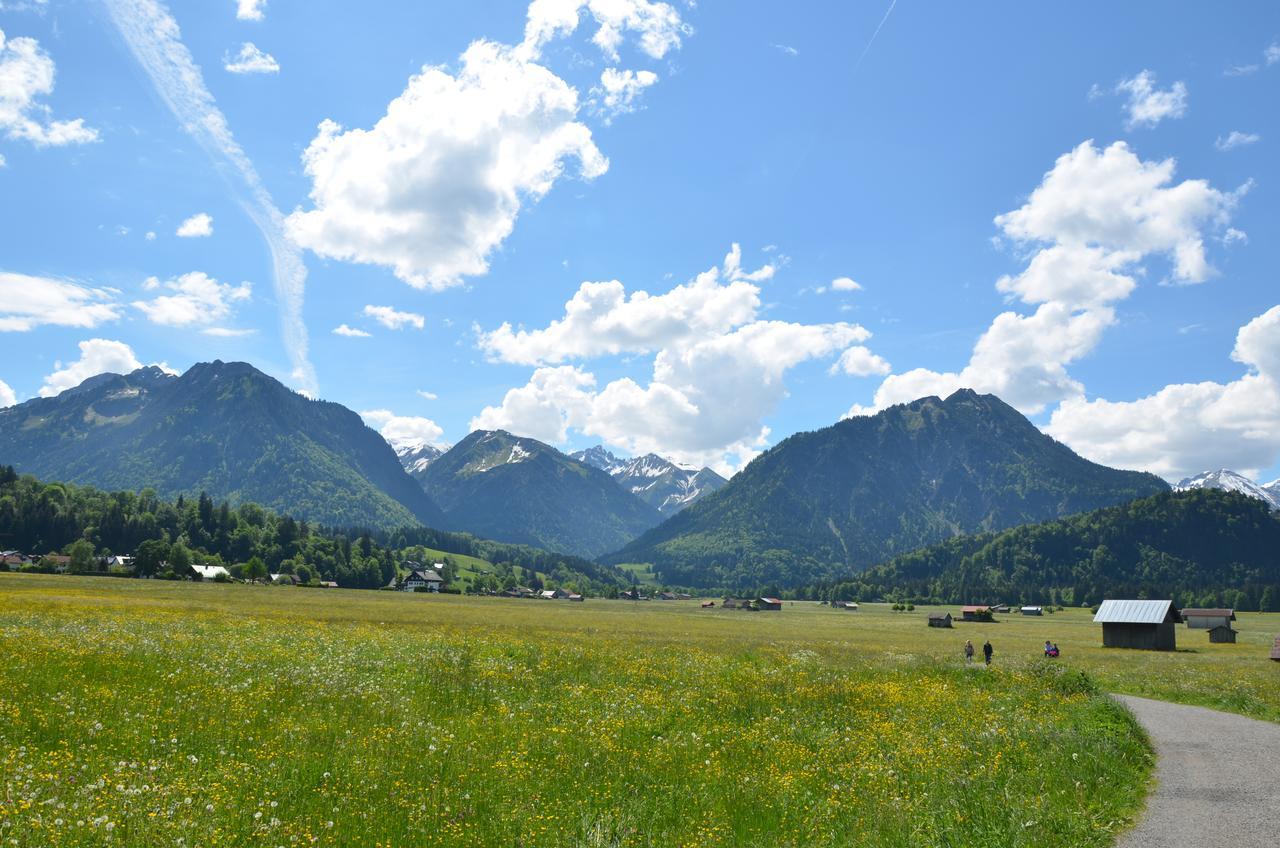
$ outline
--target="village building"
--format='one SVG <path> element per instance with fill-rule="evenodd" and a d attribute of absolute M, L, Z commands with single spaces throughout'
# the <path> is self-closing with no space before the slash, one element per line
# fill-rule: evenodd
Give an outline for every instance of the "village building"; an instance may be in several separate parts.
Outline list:
<path fill-rule="evenodd" d="M 1231 627 L 1229 623 L 1237 620 L 1234 609 L 1226 608 L 1186 608 L 1181 610 L 1181 616 L 1185 621 L 1188 629 L 1212 629 L 1219 626 Z"/>
<path fill-rule="evenodd" d="M 839 604 L 839 608 L 849 611 L 858 611 L 859 605 L 855 602 L 844 602 Z"/>
<path fill-rule="evenodd" d="M 962 607 L 962 620 L 967 621 L 990 621 L 992 612 L 991 607 L 984 605 L 966 605 Z"/>
<path fill-rule="evenodd" d="M 950 613 L 933 613 L 928 616 L 928 627 L 951 628 L 953 620 Z"/>
<path fill-rule="evenodd" d="M 69 571 L 71 559 L 69 555 L 47 554 L 40 557 L 40 565 L 47 568 L 51 568 L 54 573 L 64 574 Z"/>
<path fill-rule="evenodd" d="M 1232 629 L 1229 625 L 1221 624 L 1208 630 L 1210 643 L 1236 643 L 1237 630 Z"/>
<path fill-rule="evenodd" d="M 1277 636 L 1270 655 L 1270 658 L 1274 661 L 1280 662 L 1280 636 Z"/>
<path fill-rule="evenodd" d="M 553 589 L 544 590 L 538 594 L 539 599 L 554 600 L 568 599 L 571 594 L 562 589 L 557 588 Z"/>
<path fill-rule="evenodd" d="M 1020 610 L 1022 615 L 1027 616 L 1043 616 L 1043 607 L 1039 606 L 1023 606 Z"/>
<path fill-rule="evenodd" d="M 1005 614 L 1010 613 L 1011 610 L 1009 604 L 1000 604 L 992 607 L 992 611 L 996 613 L 1001 613 Z"/>
<path fill-rule="evenodd" d="M 779 611 L 782 609 L 783 603 L 780 599 L 766 597 L 762 597 L 757 600 L 756 604 L 760 610 Z"/>
<path fill-rule="evenodd" d="M 320 581 L 318 585 L 321 588 L 327 588 L 334 589 L 339 588 L 338 584 L 333 581 Z"/>
<path fill-rule="evenodd" d="M 584 602 L 585 598 L 582 594 L 576 593 L 570 593 L 566 599 L 572 602 Z"/>
<path fill-rule="evenodd" d="M 1181 622 L 1181 616 L 1171 600 L 1104 600 L 1100 606 L 1093 622 L 1103 624 L 1103 646 L 1150 650 L 1176 650 L 1175 624 Z"/>
<path fill-rule="evenodd" d="M 230 579 L 230 575 L 228 571 L 225 567 L 218 565 L 192 565 L 191 567 L 196 574 L 203 580 Z"/>
<path fill-rule="evenodd" d="M 401 590 L 411 592 L 421 591 L 428 592 L 439 592 L 443 586 L 443 579 L 438 572 L 432 569 L 413 569 L 404 579 L 401 584 Z"/>

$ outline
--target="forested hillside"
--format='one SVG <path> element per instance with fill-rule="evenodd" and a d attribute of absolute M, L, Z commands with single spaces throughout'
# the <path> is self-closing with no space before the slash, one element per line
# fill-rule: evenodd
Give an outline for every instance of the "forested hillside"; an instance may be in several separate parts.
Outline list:
<path fill-rule="evenodd" d="M 1154 475 L 1113 469 L 1090 462 L 1048 436 L 997 397 L 962 389 L 944 400 L 932 396 L 887 409 L 877 415 L 851 418 L 819 431 L 793 435 L 756 459 L 727 484 L 606 558 L 611 563 L 649 563 L 667 583 L 694 586 L 797 586 L 860 571 L 889 557 L 965 533 L 988 531 L 1059 517 L 1165 491 L 1169 486 Z"/>
<path fill-rule="evenodd" d="M 1280 518 L 1259 499 L 1209 488 L 1159 495 L 1050 522 L 1013 528 L 1004 532 L 963 536 L 891 559 L 855 579 L 820 590 L 816 595 L 860 598 L 889 597 L 957 603 L 1002 601 L 1093 605 L 1106 597 L 1175 598 L 1183 605 L 1228 605 L 1243 609 L 1280 608 Z"/>
<path fill-rule="evenodd" d="M 503 576 L 534 583 L 538 573 L 582 591 L 603 592 L 624 582 L 615 570 L 578 558 L 416 526 L 385 533 L 325 529 L 248 503 L 232 506 L 226 501 L 217 503 L 207 495 L 167 502 L 148 489 L 140 493 L 103 491 L 61 483 L 43 483 L 31 476 L 20 476 L 10 467 L 0 465 L 0 550 L 15 550 L 26 554 L 69 553 L 96 560 L 86 570 L 102 570 L 97 560 L 111 554 L 132 555 L 137 577 L 162 573 L 165 562 L 180 574 L 190 562 L 230 566 L 260 559 L 269 570 L 334 582 L 350 588 L 378 588 L 389 583 L 402 559 L 415 557 L 415 546 L 481 558 L 495 564 Z"/>

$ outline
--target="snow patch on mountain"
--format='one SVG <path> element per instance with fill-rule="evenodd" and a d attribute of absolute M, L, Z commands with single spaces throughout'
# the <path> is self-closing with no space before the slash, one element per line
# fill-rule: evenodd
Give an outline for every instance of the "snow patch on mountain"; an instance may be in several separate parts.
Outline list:
<path fill-rule="evenodd" d="M 726 480 L 708 468 L 699 469 L 689 466 L 683 466 L 655 454 L 650 454 L 630 459 L 624 459 L 616 456 L 601 445 L 571 454 L 572 458 L 610 474 L 623 488 L 655 507 L 665 515 L 670 515 L 683 509 L 700 498 L 724 485 Z"/>
<path fill-rule="evenodd" d="M 1237 492 L 1262 500 L 1274 510 L 1280 510 L 1280 480 L 1264 486 L 1246 477 L 1228 469 L 1220 469 L 1216 471 L 1208 471 L 1181 481 L 1174 487 L 1175 491 L 1184 491 L 1203 488 L 1211 488 Z"/>

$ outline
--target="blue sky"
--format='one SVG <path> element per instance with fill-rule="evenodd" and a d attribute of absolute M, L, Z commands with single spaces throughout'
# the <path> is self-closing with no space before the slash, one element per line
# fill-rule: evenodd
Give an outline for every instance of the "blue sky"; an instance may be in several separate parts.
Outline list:
<path fill-rule="evenodd" d="M 574 449 L 603 441 L 620 453 L 652 451 L 729 471 L 788 434 L 963 385 L 997 393 L 1082 454 L 1113 465 L 1148 469 L 1172 478 L 1223 465 L 1269 480 L 1280 475 L 1280 156 L 1280 6 L 1237 3 L 1228 15 L 1206 4 L 1004 4 L 675 2 L 578 0 L 350 4 L 335 1 L 0 0 L 0 345 L 0 404 L 60 390 L 95 372 L 157 362 L 179 371 L 212 358 L 248 360 L 295 387 L 350 406 L 395 441 L 457 442 L 472 426 L 504 427 Z"/>

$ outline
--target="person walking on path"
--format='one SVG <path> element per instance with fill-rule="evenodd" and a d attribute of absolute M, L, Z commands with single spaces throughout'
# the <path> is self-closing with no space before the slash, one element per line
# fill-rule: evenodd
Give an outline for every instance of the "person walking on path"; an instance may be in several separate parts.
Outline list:
<path fill-rule="evenodd" d="M 990 666 L 992 660 L 993 650 L 992 645 L 988 639 L 983 646 L 983 653 L 986 666 Z"/>
<path fill-rule="evenodd" d="M 974 647 L 971 640 L 966 640 L 964 651 L 965 660 L 967 664 L 972 664 L 974 655 Z"/>

